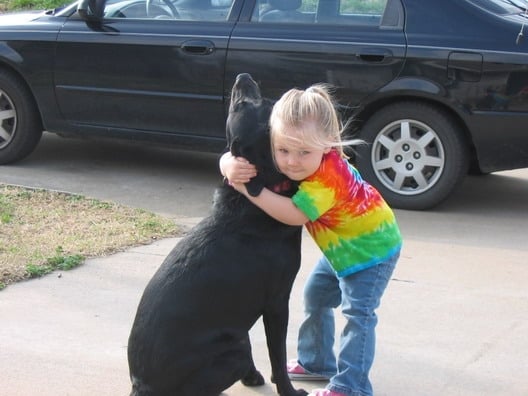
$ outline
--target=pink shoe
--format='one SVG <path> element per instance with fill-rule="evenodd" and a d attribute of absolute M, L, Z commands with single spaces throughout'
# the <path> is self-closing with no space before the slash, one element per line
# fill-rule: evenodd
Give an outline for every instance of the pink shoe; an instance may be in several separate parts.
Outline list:
<path fill-rule="evenodd" d="M 310 392 L 308 396 L 347 396 L 343 394 L 333 391 L 326 389 L 315 389 L 311 393 Z"/>
<path fill-rule="evenodd" d="M 328 377 L 321 375 L 307 372 L 297 361 L 295 358 L 287 363 L 287 369 L 288 377 L 292 380 L 316 381 L 328 381 Z"/>

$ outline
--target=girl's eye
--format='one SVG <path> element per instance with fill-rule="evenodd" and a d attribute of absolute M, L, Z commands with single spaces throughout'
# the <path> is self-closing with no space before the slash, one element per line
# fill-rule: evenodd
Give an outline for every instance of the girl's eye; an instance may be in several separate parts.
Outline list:
<path fill-rule="evenodd" d="M 287 154 L 288 152 L 288 150 L 283 148 L 280 148 L 279 151 L 280 153 Z"/>
<path fill-rule="evenodd" d="M 308 151 L 302 151 L 301 150 L 300 155 L 303 156 L 310 154 L 310 152 Z"/>

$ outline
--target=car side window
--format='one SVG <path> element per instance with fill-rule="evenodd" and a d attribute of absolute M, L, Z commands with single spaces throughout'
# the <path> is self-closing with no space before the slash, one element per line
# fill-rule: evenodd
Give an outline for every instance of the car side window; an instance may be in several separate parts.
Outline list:
<path fill-rule="evenodd" d="M 315 21 L 316 1 L 296 0 L 258 0 L 251 20 L 257 22 L 282 23 L 312 23 Z"/>
<path fill-rule="evenodd" d="M 379 26 L 381 22 L 388 0 L 258 0 L 252 16 L 252 22 L 273 23 L 310 23 L 340 25 L 362 25 Z"/>
<path fill-rule="evenodd" d="M 186 21 L 201 21 L 218 22 L 227 20 L 234 0 L 131 0 L 126 0 L 122 1 L 118 0 L 107 3 L 104 14 L 105 18 L 149 19 L 170 19 Z"/>

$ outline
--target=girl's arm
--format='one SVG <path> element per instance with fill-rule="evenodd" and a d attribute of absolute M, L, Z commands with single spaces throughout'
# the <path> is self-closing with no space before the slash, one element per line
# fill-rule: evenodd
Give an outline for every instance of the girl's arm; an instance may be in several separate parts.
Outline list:
<path fill-rule="evenodd" d="M 294 226 L 299 225 L 303 225 L 310 220 L 308 218 L 300 209 L 298 209 L 290 198 L 277 194 L 266 188 L 256 197 L 249 195 L 245 186 L 243 183 L 232 183 L 233 188 L 234 188 L 243 194 L 254 204 L 276 220 L 286 224 Z"/>
<path fill-rule="evenodd" d="M 227 178 L 232 186 L 238 191 L 245 195 L 250 201 L 272 217 L 281 222 L 290 225 L 304 225 L 308 220 L 307 216 L 295 206 L 290 198 L 282 196 L 264 188 L 258 197 L 254 197 L 249 195 L 244 184 L 257 174 L 255 166 L 249 163 L 245 158 L 239 157 L 234 157 L 230 152 L 226 152 L 220 157 L 219 164 L 221 174 Z"/>

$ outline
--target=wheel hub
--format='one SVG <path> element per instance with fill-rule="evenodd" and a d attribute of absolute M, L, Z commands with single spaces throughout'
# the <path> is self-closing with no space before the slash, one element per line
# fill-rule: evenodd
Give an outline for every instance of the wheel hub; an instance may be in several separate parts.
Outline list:
<path fill-rule="evenodd" d="M 439 138 L 435 131 L 427 125 L 415 120 L 398 120 L 386 126 L 378 135 L 373 143 L 372 162 L 376 173 L 381 182 L 390 190 L 405 195 L 416 195 L 424 192 L 433 186 L 441 174 L 445 164 L 445 158 L 443 148 Z"/>

